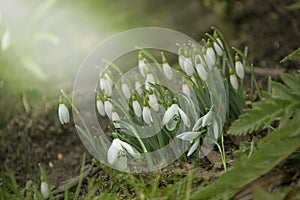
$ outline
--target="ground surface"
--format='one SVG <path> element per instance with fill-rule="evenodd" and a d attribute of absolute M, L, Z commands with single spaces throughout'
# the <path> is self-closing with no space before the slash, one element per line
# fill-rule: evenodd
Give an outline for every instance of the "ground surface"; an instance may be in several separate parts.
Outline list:
<path fill-rule="evenodd" d="M 14 116 L 0 132 L 0 169 L 4 169 L 4 164 L 8 166 L 16 172 L 16 176 L 19 182 L 23 184 L 30 178 L 38 174 L 38 163 L 43 163 L 46 167 L 51 184 L 58 185 L 63 181 L 78 175 L 80 167 L 81 159 L 83 152 L 87 153 L 72 125 L 60 126 L 56 112 L 57 106 L 54 103 L 49 106 L 42 105 L 32 112 L 43 111 L 33 117 L 30 113 L 22 112 Z M 300 11 L 289 11 L 283 7 L 292 1 L 279 1 L 281 0 L 270 1 L 251 0 L 249 1 L 235 2 L 229 9 L 229 16 L 227 19 L 231 21 L 231 29 L 225 31 L 233 33 L 229 40 L 234 45 L 240 47 L 245 45 L 249 46 L 250 58 L 258 68 L 257 73 L 260 79 L 266 79 L 267 74 L 277 76 L 283 71 L 294 72 L 299 70 L 300 60 L 296 59 L 283 65 L 279 65 L 279 61 L 285 56 L 300 46 L 299 38 L 300 34 Z M 87 160 L 91 160 L 90 155 Z M 234 144 L 229 141 L 228 144 Z"/>

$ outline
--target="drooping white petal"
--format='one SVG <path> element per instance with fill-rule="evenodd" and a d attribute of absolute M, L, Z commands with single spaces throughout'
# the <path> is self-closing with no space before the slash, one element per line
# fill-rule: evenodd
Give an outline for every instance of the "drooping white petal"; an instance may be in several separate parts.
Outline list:
<path fill-rule="evenodd" d="M 240 79 L 243 79 L 244 77 L 244 68 L 241 62 L 242 61 L 238 61 L 235 63 L 235 67 L 237 75 Z"/>
<path fill-rule="evenodd" d="M 9 29 L 8 31 L 7 29 L 3 35 L 1 42 L 1 47 L 2 51 L 5 51 L 10 47 L 11 43 L 11 37 Z"/>
<path fill-rule="evenodd" d="M 207 66 L 209 70 L 210 72 L 215 64 L 215 60 L 212 60 L 212 58 L 206 54 L 204 56 Z"/>
<path fill-rule="evenodd" d="M 144 122 L 149 125 L 150 124 L 153 122 L 152 115 L 151 117 L 151 112 L 148 106 L 144 106 L 143 108 L 143 112 L 142 114 Z"/>
<path fill-rule="evenodd" d="M 183 55 L 179 55 L 178 57 L 178 61 L 179 65 L 183 71 L 184 70 L 185 70 L 184 64 L 185 62 L 185 57 Z"/>
<path fill-rule="evenodd" d="M 173 78 L 173 72 L 169 64 L 167 63 L 163 63 L 162 65 L 163 71 L 166 77 L 170 80 Z"/>
<path fill-rule="evenodd" d="M 122 83 L 122 91 L 124 95 L 127 100 L 131 97 L 131 93 L 129 87 L 126 83 Z"/>
<path fill-rule="evenodd" d="M 63 126 L 63 124 L 69 123 L 70 118 L 69 114 L 69 110 L 68 109 L 65 105 L 66 104 L 59 104 L 58 110 L 58 114 L 60 122 Z"/>
<path fill-rule="evenodd" d="M 134 101 L 133 102 L 133 108 L 134 112 L 137 117 L 141 117 L 142 113 L 141 107 L 138 101 L 136 100 Z"/>
<path fill-rule="evenodd" d="M 215 118 L 213 121 L 213 131 L 215 139 L 218 139 L 219 135 L 219 129 L 218 124 Z"/>
<path fill-rule="evenodd" d="M 210 48 L 207 48 L 207 52 L 206 53 L 209 58 L 210 56 L 210 60 L 211 60 L 215 63 L 216 58 L 214 50 L 212 47 L 208 47 Z"/>
<path fill-rule="evenodd" d="M 126 155 L 121 155 L 116 161 L 113 166 L 118 170 L 120 171 L 124 171 L 127 167 L 127 159 Z"/>
<path fill-rule="evenodd" d="M 119 114 L 118 113 L 114 111 L 113 113 L 112 111 L 112 115 L 111 120 L 112 120 L 115 127 L 116 128 L 121 128 L 120 124 L 119 124 L 116 122 L 113 121 L 119 121 L 120 119 Z"/>
<path fill-rule="evenodd" d="M 212 111 L 210 111 L 203 116 L 202 127 L 204 127 L 210 124 L 211 123 L 212 115 Z"/>
<path fill-rule="evenodd" d="M 182 86 L 182 89 L 183 93 L 184 93 L 188 96 L 190 97 L 191 96 L 191 92 L 189 87 L 185 82 Z"/>
<path fill-rule="evenodd" d="M 202 117 L 198 119 L 194 125 L 192 131 L 196 131 L 200 129 L 202 127 L 203 117 Z"/>
<path fill-rule="evenodd" d="M 146 76 L 146 80 L 145 87 L 148 91 L 149 90 L 151 86 L 149 83 L 155 84 L 155 80 L 152 74 L 150 73 L 149 72 Z"/>
<path fill-rule="evenodd" d="M 176 108 L 178 108 L 177 104 L 172 104 L 167 110 L 164 115 L 163 120 L 163 125 L 167 124 L 174 116 L 174 115 L 178 114 L 178 109 Z"/>
<path fill-rule="evenodd" d="M 206 81 L 207 79 L 207 73 L 202 63 L 200 63 L 196 65 L 196 69 L 199 76 L 203 81 Z"/>
<path fill-rule="evenodd" d="M 100 86 L 101 90 L 105 90 L 104 91 L 107 96 L 111 96 L 112 92 L 112 87 L 108 80 L 105 78 L 100 78 Z"/>
<path fill-rule="evenodd" d="M 195 132 L 191 131 L 189 132 L 185 132 L 180 134 L 176 136 L 176 138 L 188 141 L 192 143 L 194 139 L 198 137 L 200 134 L 200 132 Z"/>
<path fill-rule="evenodd" d="M 107 115 L 111 120 L 112 117 L 112 107 L 113 107 L 111 102 L 109 101 L 105 101 L 104 104 L 105 111 Z"/>
<path fill-rule="evenodd" d="M 113 82 L 110 76 L 106 73 L 104 74 L 106 79 L 108 81 L 108 85 L 109 83 L 112 89 L 113 86 Z"/>
<path fill-rule="evenodd" d="M 188 74 L 186 75 L 192 76 L 194 72 L 193 64 L 192 63 L 191 58 L 185 58 L 184 63 L 184 71 Z"/>
<path fill-rule="evenodd" d="M 105 116 L 105 113 L 104 104 L 102 100 L 97 100 L 97 103 L 96 104 L 98 113 L 102 116 Z"/>
<path fill-rule="evenodd" d="M 120 140 L 118 139 L 114 139 L 112 142 L 112 143 L 108 150 L 107 155 L 107 159 L 109 164 L 114 165 L 118 158 L 119 151 L 120 151 L 122 147 L 121 148 Z"/>
<path fill-rule="evenodd" d="M 195 151 L 199 146 L 199 140 L 197 140 L 190 148 L 187 154 L 188 157 L 194 153 Z"/>
<path fill-rule="evenodd" d="M 154 94 L 150 94 L 152 95 L 149 95 L 149 101 L 148 102 L 150 106 L 153 110 L 158 111 L 159 110 L 159 106 L 156 96 Z"/>
<path fill-rule="evenodd" d="M 215 50 L 218 55 L 218 56 L 222 56 L 223 55 L 223 51 L 222 48 L 223 50 L 223 45 L 221 40 L 220 39 L 220 38 L 215 39 L 218 41 L 216 42 L 214 42 L 213 45 Z"/>
<path fill-rule="evenodd" d="M 47 183 L 44 181 L 42 181 L 40 186 L 40 190 L 42 195 L 44 198 L 44 199 L 48 199 L 48 198 L 50 194 L 49 188 Z"/>
<path fill-rule="evenodd" d="M 138 61 L 138 65 L 140 73 L 144 78 L 146 74 L 145 73 L 146 65 L 143 59 L 142 59 Z"/>
<path fill-rule="evenodd" d="M 142 85 L 139 81 L 136 81 L 135 84 L 135 89 L 140 96 L 143 92 Z"/>
<path fill-rule="evenodd" d="M 135 158 L 140 158 L 141 156 L 139 152 L 133 147 L 129 144 L 125 142 L 121 141 L 121 144 L 124 149 L 132 156 Z"/>
<path fill-rule="evenodd" d="M 190 127 L 191 125 L 191 123 L 188 117 L 185 113 L 181 108 L 179 108 L 178 104 L 177 106 L 177 110 L 178 110 L 182 120 L 183 120 L 183 121 L 185 125 L 185 126 Z"/>
<path fill-rule="evenodd" d="M 236 90 L 238 89 L 238 80 L 235 74 L 231 74 L 230 77 L 230 82 L 233 88 Z"/>

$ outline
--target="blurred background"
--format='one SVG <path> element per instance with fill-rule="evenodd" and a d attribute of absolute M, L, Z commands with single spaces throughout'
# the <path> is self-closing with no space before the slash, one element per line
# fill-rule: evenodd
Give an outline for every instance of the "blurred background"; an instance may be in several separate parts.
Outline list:
<path fill-rule="evenodd" d="M 201 40 L 205 32 L 209 32 L 212 25 L 219 27 L 224 33 L 231 45 L 243 48 L 249 46 L 249 57 L 256 67 L 258 75 L 265 79 L 269 75 L 277 76 L 284 71 L 295 73 L 299 68 L 299 58 L 280 66 L 279 61 L 285 56 L 300 46 L 299 38 L 300 32 L 300 18 L 299 9 L 288 7 L 296 1 L 268 0 L 264 1 L 254 0 L 167 0 L 163 1 L 155 0 L 148 1 L 128 0 L 91 0 L 87 1 L 71 0 L 0 0 L 0 36 L 1 40 L 0 65 L 0 163 L 6 164 L 18 171 L 20 176 L 30 176 L 22 169 L 27 168 L 36 168 L 38 162 L 45 162 L 53 172 L 63 171 L 67 175 L 72 172 L 65 172 L 66 168 L 78 165 L 81 153 L 85 151 L 72 127 L 63 127 L 59 125 L 56 113 L 59 89 L 63 88 L 71 93 L 74 78 L 80 65 L 89 52 L 100 42 L 116 33 L 137 27 L 152 26 L 170 28 L 184 33 L 197 40 Z M 58 181 L 62 177 L 52 177 Z M 53 171 L 53 163 L 57 168 Z"/>

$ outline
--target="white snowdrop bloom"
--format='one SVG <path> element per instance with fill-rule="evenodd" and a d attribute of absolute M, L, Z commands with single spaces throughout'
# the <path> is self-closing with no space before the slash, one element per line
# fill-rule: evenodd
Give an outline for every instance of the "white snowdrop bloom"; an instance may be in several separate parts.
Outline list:
<path fill-rule="evenodd" d="M 132 102 L 133 106 L 132 104 L 134 112 L 137 117 L 141 117 L 142 113 L 141 107 L 139 103 L 135 98 Z"/>
<path fill-rule="evenodd" d="M 2 37 L 1 46 L 2 51 L 5 51 L 10 47 L 11 43 L 11 38 L 10 31 L 7 29 L 3 35 Z"/>
<path fill-rule="evenodd" d="M 156 97 L 154 93 L 153 95 L 153 91 L 152 94 L 149 95 L 149 101 L 148 102 L 150 106 L 153 110 L 158 111 L 159 109 L 159 105 Z"/>
<path fill-rule="evenodd" d="M 184 56 L 181 48 L 179 48 L 178 53 L 178 62 L 181 69 L 184 70 L 184 64 L 185 60 L 184 62 L 185 58 Z"/>
<path fill-rule="evenodd" d="M 206 51 L 207 58 L 208 56 L 212 62 L 213 60 L 213 63 L 215 63 L 216 57 L 214 50 L 210 45 L 209 43 L 209 46 Z"/>
<path fill-rule="evenodd" d="M 153 122 L 153 120 L 151 114 L 150 108 L 147 106 L 143 106 L 143 110 L 142 114 L 144 122 L 149 125 Z"/>
<path fill-rule="evenodd" d="M 104 103 L 103 102 L 97 94 L 97 100 L 96 105 L 98 113 L 102 116 L 106 116 L 105 115 Z"/>
<path fill-rule="evenodd" d="M 151 73 L 147 73 L 146 78 L 145 87 L 148 91 L 150 89 L 151 85 L 149 83 L 155 84 L 155 80 L 153 75 Z"/>
<path fill-rule="evenodd" d="M 140 96 L 143 92 L 142 85 L 139 81 L 135 81 L 135 89 Z"/>
<path fill-rule="evenodd" d="M 215 65 L 215 60 L 212 60 L 211 56 L 208 56 L 206 53 L 204 56 L 207 66 L 210 72 L 212 70 L 214 65 Z"/>
<path fill-rule="evenodd" d="M 172 119 L 173 121 L 175 116 L 175 121 L 176 121 L 176 117 L 180 116 L 183 121 L 185 126 L 190 127 L 190 121 L 188 117 L 180 107 L 176 104 L 172 104 L 167 110 L 164 115 L 163 120 L 163 125 L 167 125 L 165 124 L 170 123 L 170 122 Z"/>
<path fill-rule="evenodd" d="M 49 188 L 47 183 L 44 181 L 42 181 L 40 185 L 40 191 L 44 199 L 48 199 L 50 194 Z"/>
<path fill-rule="evenodd" d="M 191 96 L 191 92 L 189 86 L 185 83 L 183 84 L 182 85 L 182 89 L 183 93 L 184 93 L 188 96 L 190 97 Z"/>
<path fill-rule="evenodd" d="M 129 144 L 120 140 L 120 139 L 117 138 L 113 140 L 111 145 L 108 150 L 107 155 L 107 159 L 109 164 L 113 165 L 120 169 L 125 169 L 127 166 L 127 159 L 128 158 L 124 159 L 124 154 L 128 153 L 135 158 L 137 158 L 137 159 L 141 157 L 140 153 L 133 147 Z"/>
<path fill-rule="evenodd" d="M 239 59 L 235 62 L 235 68 L 237 76 L 241 79 L 245 78 L 244 77 L 244 69 L 243 65 Z"/>
<path fill-rule="evenodd" d="M 204 127 L 210 125 L 213 114 L 213 113 L 210 109 L 210 111 L 196 121 L 192 130 L 192 131 L 196 131 L 200 129 L 202 127 Z"/>
<path fill-rule="evenodd" d="M 108 100 L 105 100 L 104 103 L 104 107 L 106 115 L 111 119 L 112 119 L 112 111 L 113 107 L 112 103 Z"/>
<path fill-rule="evenodd" d="M 60 122 L 63 125 L 69 123 L 70 119 L 70 116 L 68 108 L 67 108 L 63 102 L 62 97 L 60 97 L 58 110 L 58 114 Z"/>
<path fill-rule="evenodd" d="M 238 89 L 238 80 L 235 74 L 231 74 L 230 77 L 230 82 L 233 88 L 236 90 Z"/>
<path fill-rule="evenodd" d="M 170 80 L 173 78 L 173 73 L 172 69 L 168 63 L 163 63 L 162 65 L 163 71 L 166 77 Z"/>
<path fill-rule="evenodd" d="M 116 122 L 114 121 L 119 121 L 120 119 L 120 118 L 119 114 L 115 111 L 113 111 L 112 114 L 111 119 L 113 123 L 113 124 L 115 127 L 116 128 L 121 128 L 120 124 L 119 124 Z"/>
<path fill-rule="evenodd" d="M 122 91 L 124 95 L 127 100 L 130 99 L 131 95 L 131 93 L 129 87 L 126 83 L 122 83 Z"/>
<path fill-rule="evenodd" d="M 184 71 L 188 74 L 186 75 L 192 76 L 194 72 L 194 68 L 191 60 L 191 57 L 187 57 L 186 59 L 185 57 L 184 64 Z"/>
<path fill-rule="evenodd" d="M 216 119 L 214 119 L 213 122 L 213 132 L 215 139 L 218 139 L 219 135 L 219 128 L 218 123 Z"/>
<path fill-rule="evenodd" d="M 172 69 L 168 63 L 167 62 L 166 57 L 165 57 L 163 52 L 161 52 L 162 58 L 162 65 L 163 71 L 166 77 L 170 80 L 173 78 L 173 73 Z"/>
<path fill-rule="evenodd" d="M 196 151 L 199 146 L 199 140 L 197 140 L 190 148 L 187 154 L 188 158 L 190 156 Z"/>
<path fill-rule="evenodd" d="M 107 96 L 111 96 L 112 92 L 112 87 L 111 80 L 106 77 L 107 76 L 103 74 L 101 75 L 100 76 L 100 84 L 99 82 L 100 89 L 104 91 L 104 92 Z"/>
<path fill-rule="evenodd" d="M 138 56 L 138 66 L 140 74 L 144 77 L 145 77 L 146 73 L 145 74 L 146 69 L 146 65 L 142 55 L 141 52 L 140 52 Z"/>
<path fill-rule="evenodd" d="M 178 135 L 175 137 L 186 141 L 189 141 L 191 144 L 193 141 L 193 140 L 201 135 L 201 133 L 196 131 L 188 131 L 190 132 L 185 132 Z"/>
<path fill-rule="evenodd" d="M 221 38 L 216 38 L 217 42 L 214 41 L 213 44 L 215 50 L 218 56 L 222 56 L 223 54 L 223 44 L 221 40 L 219 39 Z"/>
<path fill-rule="evenodd" d="M 202 63 L 201 62 L 197 64 L 196 67 L 197 72 L 200 78 L 204 81 L 208 80 L 207 79 L 207 75 L 208 75 Z"/>
<path fill-rule="evenodd" d="M 113 86 L 113 82 L 111 78 L 108 74 L 109 73 L 104 73 L 104 75 L 108 82 L 111 86 L 112 88 Z"/>

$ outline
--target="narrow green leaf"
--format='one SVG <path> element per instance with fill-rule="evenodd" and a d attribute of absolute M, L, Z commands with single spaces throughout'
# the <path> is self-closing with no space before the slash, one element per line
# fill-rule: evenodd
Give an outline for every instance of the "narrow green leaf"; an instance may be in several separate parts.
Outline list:
<path fill-rule="evenodd" d="M 289 88 L 293 90 L 293 92 L 298 93 L 300 93 L 300 78 L 299 74 L 298 76 L 293 76 L 289 74 L 288 74 L 285 73 L 281 75 L 281 77 L 285 83 Z"/>

